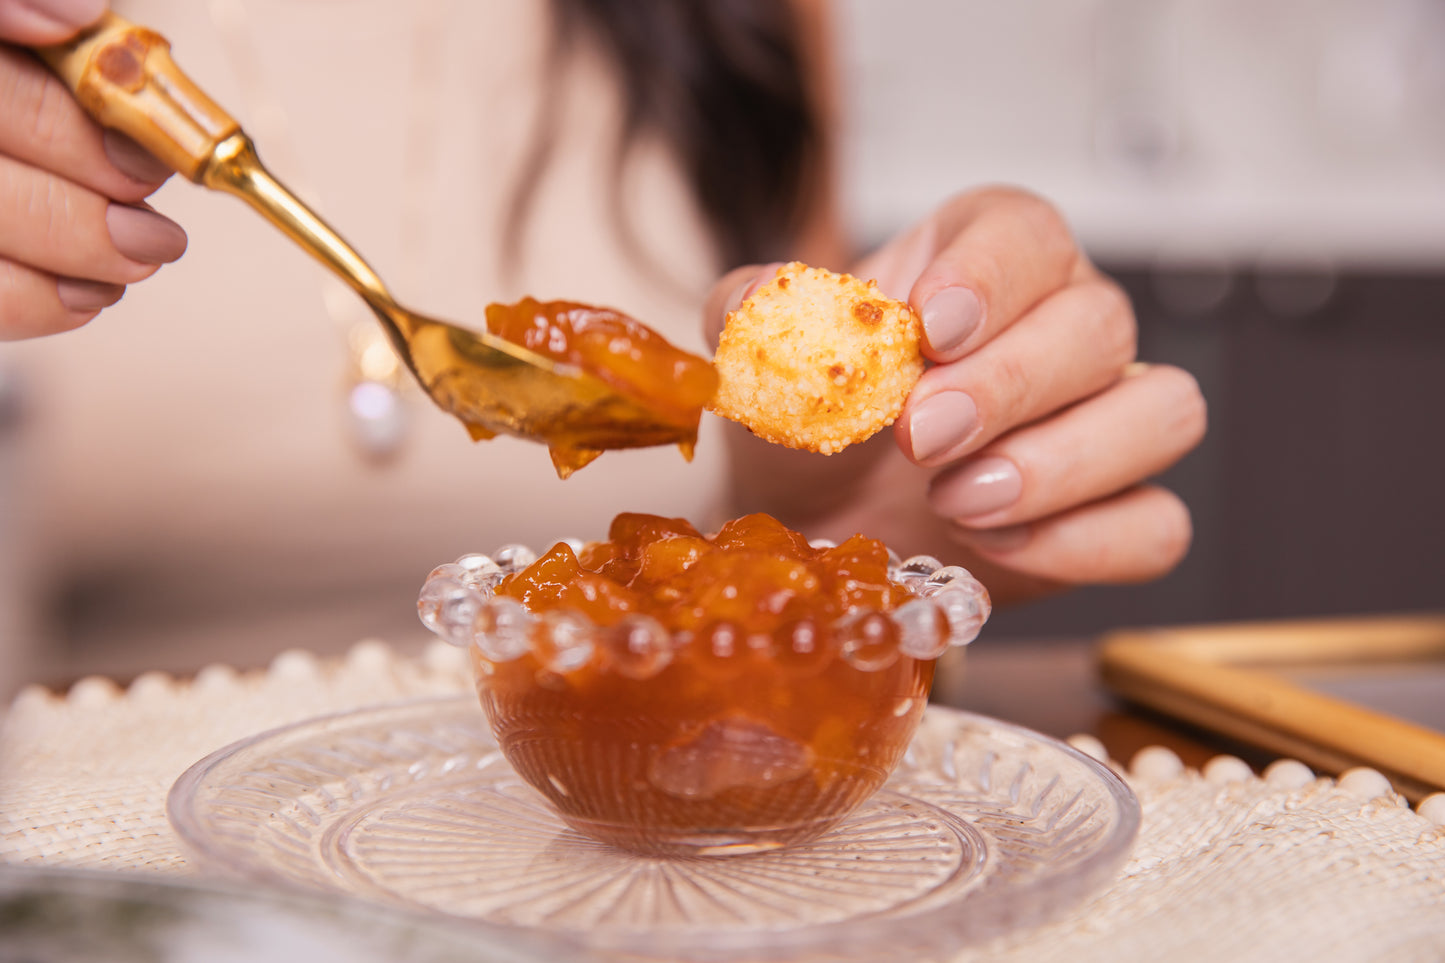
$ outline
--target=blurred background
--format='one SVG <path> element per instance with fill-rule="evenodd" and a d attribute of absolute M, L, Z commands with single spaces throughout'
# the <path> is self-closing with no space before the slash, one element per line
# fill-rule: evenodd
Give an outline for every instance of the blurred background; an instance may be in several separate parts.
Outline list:
<path fill-rule="evenodd" d="M 987 639 L 1081 636 L 1123 625 L 1440 608 L 1445 598 L 1445 45 L 1445 3 L 1435 0 L 950 0 L 846 0 L 838 5 L 844 84 L 844 178 L 849 225 L 863 247 L 881 241 L 961 188 L 991 181 L 1022 185 L 1057 202 L 1093 258 L 1131 291 L 1142 325 L 1141 357 L 1183 366 L 1197 375 L 1212 406 L 1207 442 L 1165 478 L 1193 509 L 1197 538 L 1190 558 L 1171 577 L 1149 586 L 1085 591 L 996 617 Z M 27 513 L 16 441 L 28 421 L 21 375 L 0 348 L 0 644 L 32 638 L 35 612 L 25 553 Z M 38 677 L 57 682 L 92 670 L 119 673 L 151 665 L 144 623 L 117 628 L 88 623 L 84 599 L 39 601 L 60 608 L 72 635 L 49 640 Z M 334 648 L 366 631 L 350 623 L 332 626 Z M 227 654 L 195 651 L 192 668 Z"/>

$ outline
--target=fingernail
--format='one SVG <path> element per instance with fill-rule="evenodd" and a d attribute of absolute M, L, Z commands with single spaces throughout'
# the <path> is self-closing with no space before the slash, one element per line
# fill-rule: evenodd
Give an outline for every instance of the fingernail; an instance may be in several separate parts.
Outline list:
<path fill-rule="evenodd" d="M 68 310 L 79 312 L 88 312 L 97 311 L 111 305 L 120 300 L 126 289 L 123 285 L 69 278 L 60 278 L 57 284 L 57 294 L 60 301 Z"/>
<path fill-rule="evenodd" d="M 180 257 L 186 249 L 187 237 L 183 229 L 174 222 L 147 208 L 112 203 L 107 210 L 106 221 L 112 242 L 121 254 L 132 260 L 148 264 L 168 263 Z"/>
<path fill-rule="evenodd" d="M 970 529 L 955 525 L 953 530 L 956 537 L 970 546 L 987 554 L 1002 554 L 1016 551 L 1026 546 L 1031 538 L 1031 530 L 1029 525 L 1017 525 L 991 529 Z"/>
<path fill-rule="evenodd" d="M 173 171 L 129 137 L 113 129 L 107 129 L 103 136 L 103 148 L 110 162 L 127 177 L 143 183 L 158 183 L 165 180 Z"/>
<path fill-rule="evenodd" d="M 740 307 L 743 301 L 750 297 L 761 287 L 775 277 L 779 269 L 784 266 L 784 262 L 772 262 L 761 266 L 756 274 L 737 287 L 727 300 L 724 309 L 725 314 L 730 313 Z"/>
<path fill-rule="evenodd" d="M 980 325 L 982 318 L 982 305 L 977 295 L 966 287 L 947 287 L 934 294 L 924 305 L 922 311 L 922 320 L 929 344 L 937 352 L 946 352 L 963 343 Z"/>
<path fill-rule="evenodd" d="M 981 516 L 1003 509 L 1016 502 L 1022 493 L 1022 477 L 1013 461 L 1000 457 L 984 457 L 968 464 L 939 486 L 938 493 L 931 500 L 934 510 L 943 516 L 962 519 Z"/>
<path fill-rule="evenodd" d="M 973 399 L 965 393 L 956 391 L 944 391 L 927 398 L 915 407 L 909 418 L 909 435 L 914 458 L 920 462 L 941 456 L 956 448 L 971 438 L 979 428 L 978 412 Z"/>
<path fill-rule="evenodd" d="M 108 8 L 108 0 L 24 0 L 22 5 L 39 15 L 69 27 L 78 28 L 88 26 L 98 20 Z"/>

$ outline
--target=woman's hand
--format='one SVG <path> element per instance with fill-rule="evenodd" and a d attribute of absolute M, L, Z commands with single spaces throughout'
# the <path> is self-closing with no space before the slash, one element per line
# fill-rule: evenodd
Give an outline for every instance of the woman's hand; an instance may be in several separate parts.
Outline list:
<path fill-rule="evenodd" d="M 1196 446 L 1205 431 L 1205 405 L 1194 378 L 1178 368 L 1135 364 L 1137 325 L 1127 297 L 1082 255 L 1057 211 L 1027 192 L 996 188 L 963 193 L 859 263 L 852 273 L 877 279 L 886 293 L 909 302 L 924 320 L 929 368 L 912 392 L 892 433 L 829 458 L 768 450 L 757 439 L 733 438 L 735 509 L 774 511 L 811 530 L 837 537 L 851 529 L 884 539 L 902 553 L 927 552 L 974 569 L 1001 602 L 1024 598 L 1076 584 L 1137 582 L 1164 575 L 1183 558 L 1192 536 L 1188 510 L 1175 495 L 1146 481 Z M 728 305 L 768 272 L 752 268 L 735 271 L 718 284 L 708 322 L 715 332 Z"/>
<path fill-rule="evenodd" d="M 63 85 L 21 46 L 0 45 L 0 341 L 57 333 L 83 324 L 122 296 L 126 285 L 144 279 L 185 252 L 186 235 L 179 226 L 150 209 L 144 202 L 171 172 L 127 138 L 101 129 L 85 113 Z M 25 47 L 61 42 L 100 17 L 109 5 L 103 0 L 0 0 L 0 39 Z"/>

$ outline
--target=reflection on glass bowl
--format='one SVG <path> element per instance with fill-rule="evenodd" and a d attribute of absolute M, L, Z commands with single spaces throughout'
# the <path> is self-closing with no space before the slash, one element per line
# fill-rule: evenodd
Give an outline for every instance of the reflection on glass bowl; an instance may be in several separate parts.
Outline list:
<path fill-rule="evenodd" d="M 990 612 L 987 593 L 966 571 L 923 556 L 900 560 L 876 541 L 808 542 L 764 515 L 738 519 L 707 538 L 679 521 L 625 514 L 616 520 L 608 543 L 559 543 L 542 556 L 517 545 L 463 558 L 432 571 L 417 603 L 423 622 L 440 637 L 469 649 L 481 701 L 499 744 L 514 768 L 578 831 L 626 849 L 662 855 L 719 855 L 762 851 L 810 840 L 834 825 L 882 786 L 909 745 L 925 707 L 935 659 L 950 646 L 971 642 Z"/>

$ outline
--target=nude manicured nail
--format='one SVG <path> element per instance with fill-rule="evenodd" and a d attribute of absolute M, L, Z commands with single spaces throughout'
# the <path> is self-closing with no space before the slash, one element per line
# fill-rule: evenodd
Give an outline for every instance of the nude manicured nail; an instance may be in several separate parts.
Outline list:
<path fill-rule="evenodd" d="M 117 131 L 108 129 L 103 133 L 103 148 L 108 158 L 114 166 L 129 178 L 146 184 L 163 182 L 173 171 L 129 137 Z"/>
<path fill-rule="evenodd" d="M 62 278 L 57 282 L 57 295 L 61 303 L 69 310 L 79 312 L 88 312 L 97 311 L 113 304 L 121 298 L 125 291 L 123 285 L 86 280 Z"/>
<path fill-rule="evenodd" d="M 914 459 L 924 461 L 942 456 L 969 440 L 978 430 L 979 422 L 976 404 L 968 394 L 956 391 L 943 391 L 926 399 L 915 407 L 909 419 L 909 435 Z"/>
<path fill-rule="evenodd" d="M 973 291 L 963 287 L 948 287 L 937 292 L 923 305 L 921 316 L 929 345 L 937 352 L 946 352 L 962 344 L 981 325 L 983 310 L 981 301 Z"/>
<path fill-rule="evenodd" d="M 112 242 L 120 253 L 131 260 L 148 264 L 164 264 L 178 259 L 186 250 L 187 236 L 178 224 L 147 208 L 111 203 L 106 214 L 106 222 Z"/>
<path fill-rule="evenodd" d="M 779 269 L 784 266 L 782 262 L 772 262 L 760 266 L 757 273 L 746 281 L 738 286 L 729 297 L 724 307 L 724 314 L 737 310 L 743 301 L 750 297 L 762 286 L 775 277 Z"/>
<path fill-rule="evenodd" d="M 21 6 L 41 17 L 69 27 L 78 28 L 88 26 L 100 18 L 108 8 L 107 0 L 23 0 Z"/>
<path fill-rule="evenodd" d="M 992 513 L 1015 503 L 1022 493 L 1022 477 L 1016 465 L 1010 460 L 1000 457 L 985 457 L 968 464 L 946 482 L 931 500 L 934 511 L 951 518 L 972 518 Z"/>

